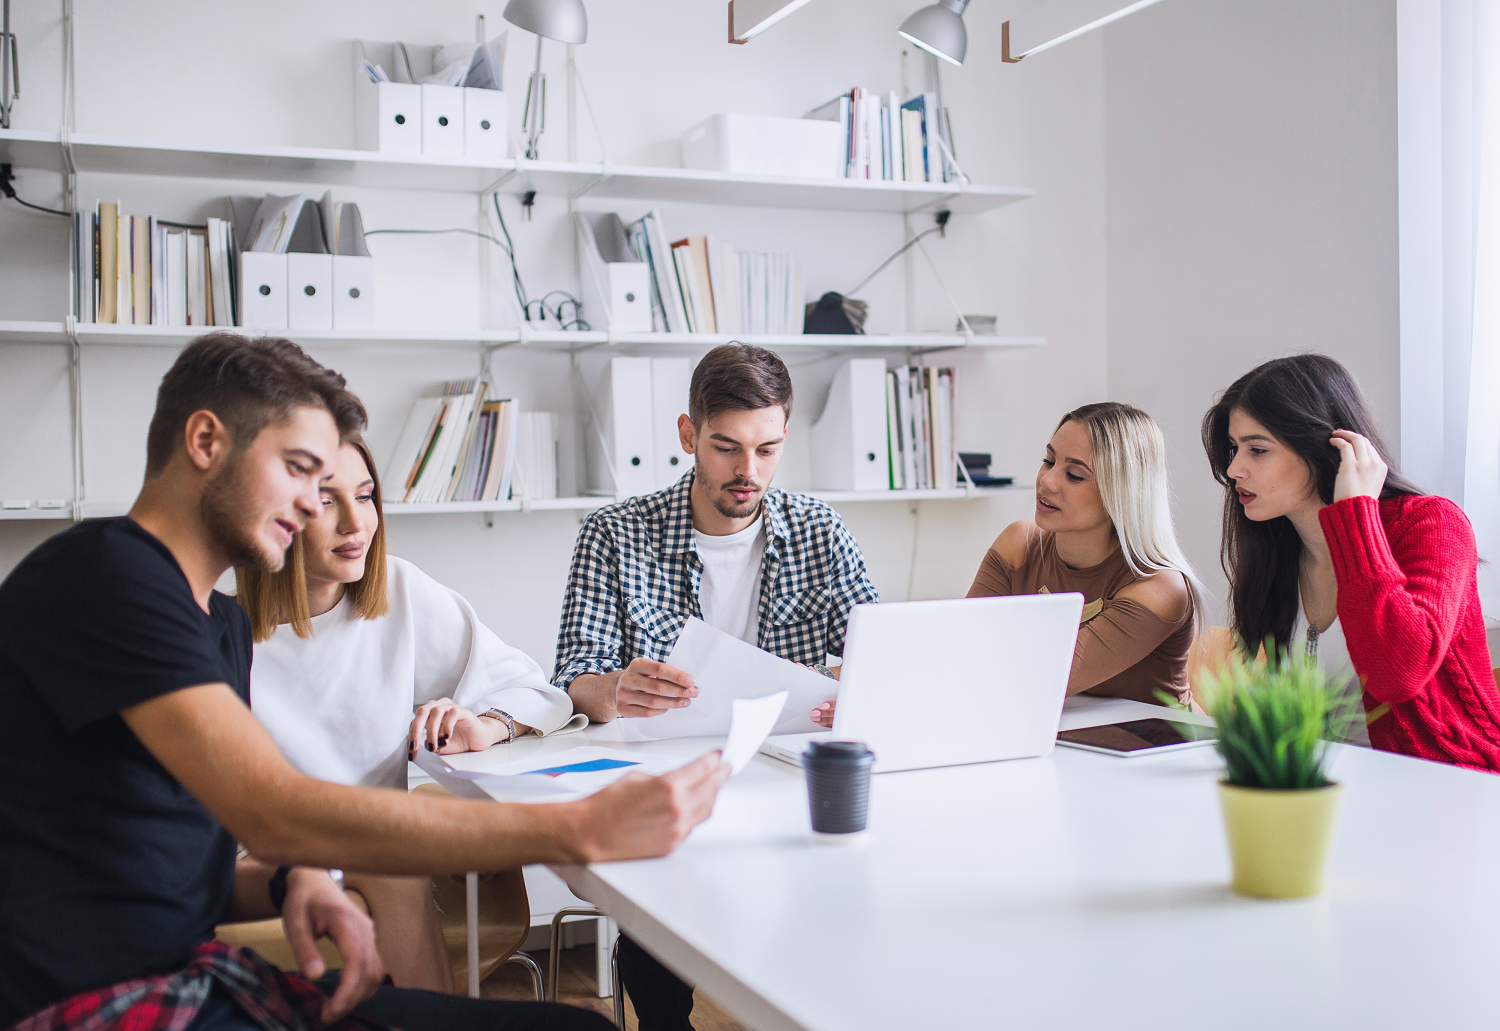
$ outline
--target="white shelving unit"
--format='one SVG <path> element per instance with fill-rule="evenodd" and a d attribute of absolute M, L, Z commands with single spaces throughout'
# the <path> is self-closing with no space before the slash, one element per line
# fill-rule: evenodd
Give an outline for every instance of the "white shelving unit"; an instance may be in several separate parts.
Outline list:
<path fill-rule="evenodd" d="M 460 502 L 421 504 L 387 503 L 382 510 L 388 516 L 515 513 L 549 511 L 587 512 L 613 503 L 618 499 L 607 496 L 584 496 L 522 501 Z M 978 499 L 996 496 L 1009 492 L 1031 490 L 1029 485 L 944 489 L 867 491 L 815 491 L 799 492 L 834 505 L 873 502 L 905 502 Z M 0 510 L 0 520 L 71 520 L 74 516 L 67 510 L 27 510 Z M 128 502 L 114 503 L 90 503 L 84 507 L 84 517 L 104 517 L 124 514 L 128 508 Z"/>
<path fill-rule="evenodd" d="M 328 330 L 298 330 L 231 327 L 251 335 L 263 332 L 292 337 L 313 347 L 450 346 L 472 344 L 491 349 L 516 345 L 528 350 L 566 353 L 608 347 L 633 350 L 656 348 L 668 350 L 692 347 L 707 348 L 734 340 L 769 347 L 794 346 L 850 352 L 900 350 L 922 352 L 970 347 L 1016 348 L 1044 346 L 1046 338 L 926 333 L 867 335 L 818 335 L 796 334 L 743 335 L 636 332 L 612 334 L 606 331 L 524 332 L 518 329 L 451 332 L 394 329 Z M 186 327 L 79 323 L 75 328 L 81 343 L 96 345 L 181 347 L 208 327 Z M 0 343 L 69 343 L 67 328 L 64 322 L 28 321 L 0 321 Z"/>
<path fill-rule="evenodd" d="M 843 210 L 906 215 L 945 208 L 960 216 L 982 213 L 1034 196 L 1033 189 L 972 184 L 750 176 L 688 169 L 515 159 L 485 164 L 356 150 L 187 143 L 86 134 L 0 130 L 0 162 L 61 174 L 72 192 L 77 173 L 103 173 L 477 193 L 533 191 L 573 202 L 582 197 L 791 209 Z M 907 356 L 964 348 L 1014 349 L 1044 346 L 1045 338 L 941 333 L 873 335 L 746 335 L 536 331 L 521 327 L 453 332 L 403 329 L 345 330 L 270 330 L 313 348 L 445 347 L 474 346 L 479 356 L 500 348 L 571 355 L 598 350 L 620 353 L 669 353 L 708 348 L 732 340 L 779 348 L 792 347 L 849 356 L 903 353 Z M 82 346 L 181 347 L 205 328 L 75 323 L 64 321 L 0 321 L 0 345 L 58 344 L 69 347 L 73 383 L 74 491 L 82 484 Z M 387 506 L 390 515 L 590 510 L 613 499 L 562 498 L 523 503 L 518 501 Z M 813 493 L 831 502 L 984 498 L 994 489 Z M 0 511 L 0 519 L 60 519 L 119 514 L 125 504 L 84 501 L 63 512 L 36 509 Z M 257 327 L 236 327 L 254 335 Z"/>
<path fill-rule="evenodd" d="M 533 190 L 544 195 L 769 207 L 908 213 L 944 206 L 957 215 L 976 214 L 1034 196 L 1034 189 L 965 184 L 753 176 L 690 169 L 514 159 L 495 164 L 384 154 L 372 151 L 286 147 L 243 147 L 181 143 L 73 133 L 68 139 L 77 171 L 409 189 L 520 193 Z M 0 160 L 20 167 L 65 172 L 66 165 L 59 133 L 0 130 Z"/>

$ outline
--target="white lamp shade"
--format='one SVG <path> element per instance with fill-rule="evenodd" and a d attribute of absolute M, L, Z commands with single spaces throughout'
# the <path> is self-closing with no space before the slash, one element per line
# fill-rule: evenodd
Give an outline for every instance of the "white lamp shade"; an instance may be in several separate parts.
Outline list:
<path fill-rule="evenodd" d="M 905 20 L 898 31 L 901 36 L 925 50 L 957 66 L 961 66 L 966 56 L 967 42 L 967 30 L 961 15 L 969 0 L 939 0 L 939 2 L 920 9 Z"/>
<path fill-rule="evenodd" d="M 566 43 L 579 44 L 587 41 L 587 16 L 582 0 L 510 0 L 503 12 L 503 17 L 512 24 L 541 36 Z"/>

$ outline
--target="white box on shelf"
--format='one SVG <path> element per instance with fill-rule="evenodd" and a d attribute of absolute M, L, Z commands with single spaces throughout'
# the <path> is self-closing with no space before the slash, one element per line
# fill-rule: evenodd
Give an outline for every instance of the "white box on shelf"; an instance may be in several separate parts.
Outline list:
<path fill-rule="evenodd" d="M 594 329 L 605 329 L 611 326 L 618 332 L 649 332 L 653 329 L 650 296 L 650 278 L 648 264 L 641 262 L 609 262 L 596 265 L 604 292 L 598 291 L 591 275 L 585 274 L 583 291 L 584 317 Z"/>
<path fill-rule="evenodd" d="M 850 359 L 836 371 L 823 412 L 811 429 L 812 472 L 814 488 L 826 490 L 876 491 L 889 489 L 890 481 L 886 409 L 886 370 L 883 358 Z"/>
<path fill-rule="evenodd" d="M 290 253 L 286 255 L 288 279 L 288 329 L 333 329 L 333 256 L 328 254 Z"/>
<path fill-rule="evenodd" d="M 32 505 L 31 499 L 5 499 L 0 501 L 0 510 L 11 511 L 29 510 Z"/>
<path fill-rule="evenodd" d="M 464 157 L 464 88 L 423 83 L 420 87 L 422 108 L 421 151 L 423 156 L 460 159 Z"/>
<path fill-rule="evenodd" d="M 684 168 L 756 175 L 808 178 L 841 178 L 846 160 L 844 128 L 840 123 L 812 119 L 730 114 L 716 114 L 688 129 L 681 137 Z"/>
<path fill-rule="evenodd" d="M 464 87 L 463 92 L 464 119 L 463 124 L 464 156 L 466 160 L 503 162 L 507 156 L 508 124 L 508 103 L 505 91 Z"/>
<path fill-rule="evenodd" d="M 421 88 L 411 82 L 373 82 L 362 65 L 365 60 L 380 66 L 389 74 L 393 68 L 396 48 L 391 44 L 355 40 L 353 47 L 355 148 L 394 154 L 421 155 Z"/>
<path fill-rule="evenodd" d="M 333 327 L 338 329 L 373 328 L 377 320 L 376 304 L 375 259 L 371 256 L 339 254 L 332 256 L 332 287 Z"/>
<path fill-rule="evenodd" d="M 284 254 L 246 251 L 240 254 L 240 322 L 241 326 L 284 329 L 288 327 L 288 256 Z"/>
<path fill-rule="evenodd" d="M 659 490 L 672 486 L 692 466 L 691 457 L 682 449 L 678 427 L 678 417 L 687 412 L 693 363 L 687 358 L 651 358 L 651 411 L 654 451 L 653 457 L 655 488 Z"/>
<path fill-rule="evenodd" d="M 645 357 L 618 357 L 608 360 L 591 411 L 599 424 L 587 427 L 586 448 L 590 492 L 624 498 L 653 492 L 656 488 L 653 464 L 653 427 L 651 415 L 652 359 Z"/>

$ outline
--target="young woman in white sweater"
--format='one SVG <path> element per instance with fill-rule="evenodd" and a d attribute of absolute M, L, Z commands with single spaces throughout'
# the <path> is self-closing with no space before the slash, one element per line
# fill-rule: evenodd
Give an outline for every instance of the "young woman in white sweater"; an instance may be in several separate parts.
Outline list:
<path fill-rule="evenodd" d="M 480 750 L 515 736 L 552 733 L 575 723 L 571 701 L 526 653 L 507 645 L 481 622 L 469 602 L 402 559 L 387 556 L 377 471 L 366 444 L 357 438 L 341 447 L 322 491 L 322 511 L 295 539 L 282 569 L 274 574 L 237 568 L 238 599 L 251 618 L 254 640 L 251 707 L 290 761 L 310 776 L 341 783 L 406 789 L 407 761 L 418 747 L 445 753 Z M 363 895 L 375 922 L 380 953 L 397 986 L 452 992 L 452 974 L 427 877 L 378 877 L 350 873 L 345 885 Z"/>

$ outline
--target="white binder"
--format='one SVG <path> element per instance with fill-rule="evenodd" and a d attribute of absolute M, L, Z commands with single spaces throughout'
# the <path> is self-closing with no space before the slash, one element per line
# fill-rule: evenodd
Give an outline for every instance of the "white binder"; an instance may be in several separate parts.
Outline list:
<path fill-rule="evenodd" d="M 683 450 L 678 429 L 678 417 L 687 412 L 693 363 L 687 358 L 652 358 L 651 363 L 651 415 L 653 442 L 653 475 L 655 490 L 671 487 L 692 465 L 692 457 Z"/>
<path fill-rule="evenodd" d="M 245 251 L 240 254 L 240 322 L 241 326 L 271 329 L 287 329 L 289 324 L 287 254 Z"/>
<path fill-rule="evenodd" d="M 507 95 L 504 91 L 466 87 L 462 89 L 464 109 L 464 155 L 466 160 L 502 162 L 506 157 L 508 134 L 508 112 Z"/>
<path fill-rule="evenodd" d="M 420 85 L 422 110 L 421 147 L 422 156 L 460 159 L 464 157 L 464 88 L 423 83 Z"/>
<path fill-rule="evenodd" d="M 889 450 L 886 422 L 885 364 L 883 358 L 851 359 L 836 371 L 823 412 L 811 430 L 813 488 L 829 490 L 873 491 L 889 489 Z"/>
<path fill-rule="evenodd" d="M 288 253 L 285 257 L 287 262 L 288 288 L 287 300 L 288 310 L 287 326 L 292 329 L 331 329 L 333 325 L 333 256 L 329 254 L 307 253 Z"/>
<path fill-rule="evenodd" d="M 612 329 L 618 332 L 649 332 L 653 330 L 649 265 L 635 259 L 626 240 L 623 225 L 615 215 L 578 212 L 574 217 L 585 268 L 581 271 L 583 315 L 593 329 Z"/>
<path fill-rule="evenodd" d="M 362 66 L 365 59 L 379 65 L 389 74 L 396 67 L 396 48 L 390 43 L 363 42 L 356 39 L 353 46 L 355 145 L 357 149 L 418 156 L 421 152 L 421 94 L 419 85 L 400 81 L 374 83 Z"/>
<path fill-rule="evenodd" d="M 653 459 L 652 390 L 652 359 L 643 357 L 616 357 L 606 363 L 602 380 L 593 400 L 586 450 L 590 493 L 624 498 L 653 492 L 656 488 Z"/>
<path fill-rule="evenodd" d="M 376 325 L 376 304 L 375 259 L 371 256 L 337 254 L 332 257 L 332 286 L 333 326 L 340 329 L 371 328 Z"/>

